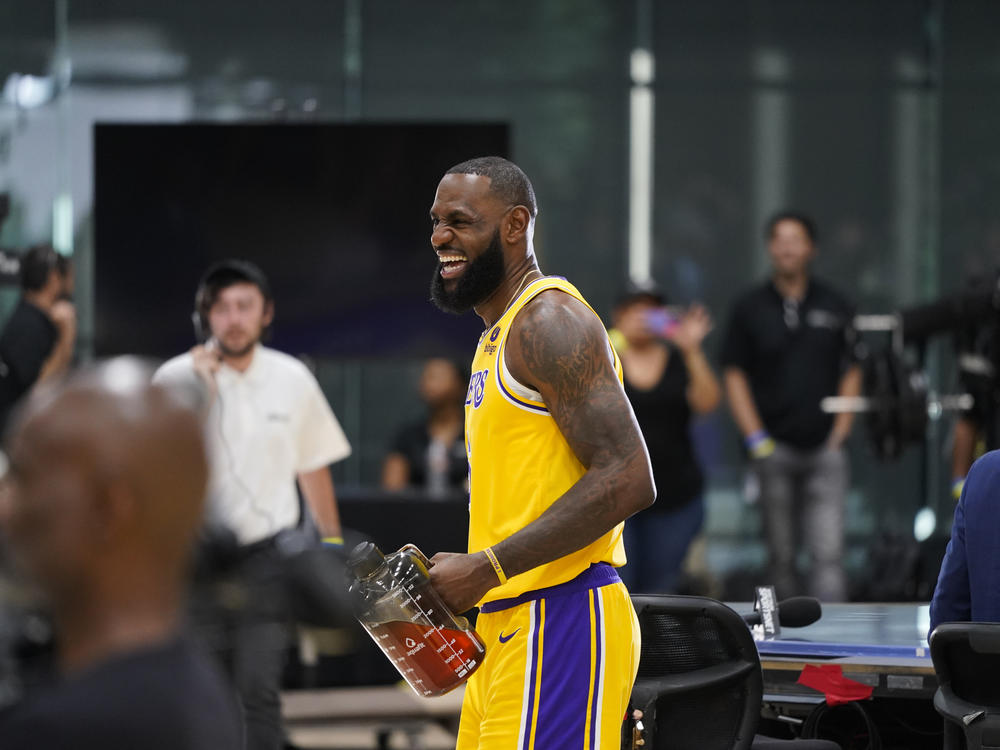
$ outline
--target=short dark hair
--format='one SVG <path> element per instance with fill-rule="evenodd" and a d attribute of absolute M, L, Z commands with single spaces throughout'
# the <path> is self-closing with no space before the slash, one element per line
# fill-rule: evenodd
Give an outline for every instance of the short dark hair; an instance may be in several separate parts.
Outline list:
<path fill-rule="evenodd" d="M 789 209 L 784 209 L 774 214 L 766 223 L 764 229 L 764 238 L 769 240 L 772 236 L 775 228 L 778 223 L 785 220 L 794 221 L 800 224 L 806 232 L 811 242 L 816 245 L 818 238 L 818 232 L 816 224 L 812 217 L 800 211 Z"/>
<path fill-rule="evenodd" d="M 70 274 L 72 270 L 72 260 L 71 256 L 57 253 L 56 269 L 60 276 L 64 278 Z"/>
<path fill-rule="evenodd" d="M 54 271 L 61 273 L 61 266 L 60 255 L 51 245 L 45 244 L 31 246 L 20 258 L 20 285 L 22 290 L 26 292 L 36 292 L 42 289 L 48 281 L 50 274 Z"/>
<path fill-rule="evenodd" d="M 195 311 L 206 321 L 209 312 L 222 290 L 239 283 L 250 283 L 258 287 L 267 303 L 273 302 L 273 297 L 268 279 L 261 269 L 249 261 L 238 259 L 228 259 L 211 265 L 203 275 L 199 283 L 195 299 Z"/>
<path fill-rule="evenodd" d="M 460 163 L 447 170 L 446 174 L 470 174 L 484 176 L 490 179 L 490 192 L 512 205 L 522 205 L 526 207 L 533 219 L 537 214 L 537 205 L 533 186 L 524 172 L 514 163 L 502 157 L 496 156 L 487 156 L 474 158 Z"/>
<path fill-rule="evenodd" d="M 615 300 L 612 310 L 618 312 L 634 304 L 640 303 L 646 303 L 661 307 L 667 304 L 667 298 L 661 288 L 652 281 L 641 283 L 629 281 Z"/>

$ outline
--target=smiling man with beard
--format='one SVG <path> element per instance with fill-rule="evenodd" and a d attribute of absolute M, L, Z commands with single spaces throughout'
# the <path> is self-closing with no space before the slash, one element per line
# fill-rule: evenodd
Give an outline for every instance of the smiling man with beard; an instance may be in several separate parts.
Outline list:
<path fill-rule="evenodd" d="M 431 287 L 432 301 L 443 310 L 459 314 L 474 310 L 486 324 L 475 354 L 466 402 L 466 443 L 471 470 L 469 554 L 440 552 L 432 558 L 432 585 L 456 612 L 480 606 L 477 628 L 488 645 L 484 663 L 471 679 L 464 697 L 458 749 L 619 748 L 621 725 L 638 665 L 640 638 L 634 608 L 615 570 L 626 562 L 622 534 L 625 518 L 652 504 L 655 494 L 647 452 L 623 388 L 621 366 L 598 316 L 566 279 L 542 275 L 535 260 L 532 237 L 537 210 L 532 184 L 516 165 L 500 157 L 483 157 L 454 166 L 440 181 L 431 211 L 431 245 L 439 260 Z"/>
<path fill-rule="evenodd" d="M 498 229 L 490 241 L 489 245 L 481 255 L 473 259 L 464 259 L 459 255 L 455 256 L 456 260 L 445 262 L 446 256 L 441 256 L 441 261 L 433 274 L 431 287 L 432 301 L 443 311 L 459 315 L 469 312 L 479 301 L 484 299 L 496 290 L 504 279 L 504 257 Z M 457 279 L 451 287 L 446 287 L 446 278 L 454 278 L 457 274 Z"/>
<path fill-rule="evenodd" d="M 201 613 L 210 634 L 231 627 L 228 642 L 213 643 L 231 674 L 244 709 L 248 750 L 276 750 L 283 746 L 279 687 L 290 635 L 287 604 L 280 576 L 279 535 L 301 524 L 296 481 L 325 544 L 342 545 L 341 530 L 329 465 L 350 454 L 350 447 L 314 376 L 299 360 L 260 344 L 274 318 L 274 303 L 267 278 L 258 267 L 244 260 L 227 260 L 208 268 L 196 292 L 194 320 L 203 343 L 164 364 L 156 373 L 156 381 L 199 381 L 208 395 L 207 430 L 212 466 L 209 494 L 209 523 L 236 537 L 239 576 L 251 591 L 258 610 L 235 623 L 223 612 Z"/>

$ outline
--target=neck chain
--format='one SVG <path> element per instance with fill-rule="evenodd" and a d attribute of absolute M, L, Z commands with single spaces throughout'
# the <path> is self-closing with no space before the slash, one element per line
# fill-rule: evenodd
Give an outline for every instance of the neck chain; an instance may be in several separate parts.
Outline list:
<path fill-rule="evenodd" d="M 527 284 L 525 283 L 529 275 L 537 269 L 531 268 L 522 276 L 518 285 L 514 292 L 510 297 L 503 310 L 498 317 L 497 322 L 507 312 L 520 293 L 526 288 Z M 496 324 L 495 320 L 488 328 Z"/>

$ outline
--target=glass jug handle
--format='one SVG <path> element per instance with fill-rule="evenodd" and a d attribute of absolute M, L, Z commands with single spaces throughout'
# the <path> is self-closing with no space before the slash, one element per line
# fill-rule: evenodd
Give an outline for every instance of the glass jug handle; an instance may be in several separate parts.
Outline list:
<path fill-rule="evenodd" d="M 411 552 L 422 562 L 427 569 L 430 569 L 431 565 L 429 560 L 420 549 L 413 544 L 409 543 L 400 548 L 397 552 Z"/>

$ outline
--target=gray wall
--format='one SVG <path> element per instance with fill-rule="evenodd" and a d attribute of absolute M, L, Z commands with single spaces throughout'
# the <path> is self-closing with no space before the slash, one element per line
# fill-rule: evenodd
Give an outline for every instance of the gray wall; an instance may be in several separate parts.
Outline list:
<path fill-rule="evenodd" d="M 721 324 L 734 295 L 767 270 L 759 229 L 764 216 L 786 203 L 816 214 L 822 235 L 818 271 L 853 296 L 862 312 L 881 312 L 958 288 L 969 273 L 992 273 L 1000 257 L 1000 145 L 1000 45 L 1000 4 L 986 0 L 814 0 L 683 1 L 555 0 L 465 1 L 341 0 L 265 2 L 14 2 L 0 6 L 0 76 L 16 71 L 46 73 L 53 58 L 73 61 L 72 85 L 54 102 L 24 112 L 0 105 L 0 190 L 12 191 L 15 209 L 0 244 L 15 247 L 50 236 L 53 200 L 62 192 L 73 197 L 73 239 L 80 272 L 84 355 L 88 345 L 89 270 L 92 260 L 90 127 L 101 120 L 503 120 L 511 123 L 513 156 L 534 180 L 541 207 L 537 239 L 543 270 L 570 276 L 600 312 L 606 312 L 626 274 L 629 54 L 638 39 L 647 42 L 656 58 L 654 274 L 677 301 L 704 300 Z M 357 450 L 335 473 L 344 485 L 375 482 L 382 451 L 396 425 L 420 413 L 412 395 L 417 362 L 316 362 L 318 373 Z M 927 463 L 916 448 L 889 467 L 871 462 L 861 432 L 852 438 L 855 477 L 850 528 L 860 543 L 877 528 L 907 530 L 915 510 L 929 500 L 947 517 L 947 419 L 930 432 Z M 755 511 L 739 502 L 742 474 L 735 433 L 723 412 L 698 429 L 711 468 L 710 525 L 721 540 L 755 534 Z M 953 387 L 947 342 L 930 349 L 929 364 L 938 389 Z M 708 340 L 713 353 L 721 337 L 718 331 Z"/>

